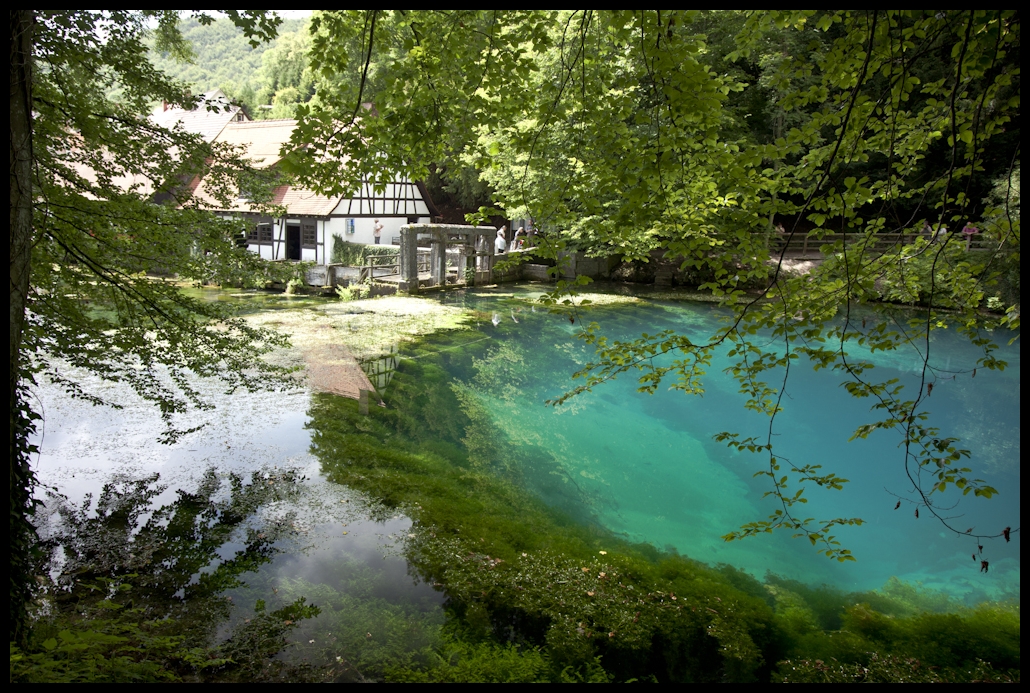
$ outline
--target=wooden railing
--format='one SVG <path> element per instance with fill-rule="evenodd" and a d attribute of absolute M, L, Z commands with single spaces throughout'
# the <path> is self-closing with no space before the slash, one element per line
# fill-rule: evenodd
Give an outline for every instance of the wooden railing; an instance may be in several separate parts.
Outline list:
<path fill-rule="evenodd" d="M 864 242 L 866 252 L 883 252 L 891 248 L 912 243 L 918 238 L 919 234 L 886 233 L 874 235 L 871 240 L 862 234 L 827 234 L 819 237 L 806 233 L 795 233 L 792 238 L 787 234 L 776 234 L 771 238 L 770 250 L 779 254 L 785 247 L 788 253 L 799 253 L 806 255 L 820 253 L 820 246 L 841 242 L 849 246 Z M 972 250 L 990 250 L 994 245 L 984 234 L 975 234 L 968 239 L 960 233 L 954 234 L 949 232 L 950 242 Z"/>
<path fill-rule="evenodd" d="M 400 255 L 367 255 L 360 269 L 359 281 L 373 280 L 379 277 L 400 274 Z M 428 253 L 418 253 L 418 272 L 429 272 L 429 258 Z"/>

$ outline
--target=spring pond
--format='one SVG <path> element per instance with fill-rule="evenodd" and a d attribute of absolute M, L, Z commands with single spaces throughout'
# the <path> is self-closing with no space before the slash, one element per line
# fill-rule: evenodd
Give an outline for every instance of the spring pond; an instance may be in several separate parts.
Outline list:
<path fill-rule="evenodd" d="M 575 385 L 569 376 L 593 355 L 575 336 L 583 320 L 596 321 L 610 338 L 625 340 L 669 328 L 702 339 L 716 330 L 727 312 L 715 304 L 618 296 L 581 310 L 575 323 L 536 304 L 539 290 L 523 287 L 443 293 L 431 299 L 466 311 L 466 327 L 402 342 L 363 364 L 384 405 L 360 416 L 355 401 L 311 392 L 223 394 L 214 383 L 201 383 L 216 409 L 191 415 L 207 427 L 166 447 L 155 443 L 164 427 L 158 414 L 116 385 L 88 379 L 86 385 L 126 407 L 118 411 L 91 407 L 44 383 L 36 390 L 43 420 L 37 469 L 40 480 L 77 503 L 112 479 L 159 473 L 166 489 L 154 502 L 168 502 L 212 470 L 223 476 L 238 473 L 275 483 L 281 470 L 297 470 L 306 477 L 300 493 L 263 508 L 263 519 L 280 518 L 292 529 L 276 556 L 226 595 L 240 605 L 305 598 L 324 609 L 295 633 L 306 658 L 340 662 L 340 651 L 359 651 L 363 667 L 430 645 L 445 618 L 446 586 L 425 580 L 406 558 L 407 543 L 423 530 L 417 518 L 420 505 L 390 503 L 390 482 L 363 480 L 362 491 L 336 481 L 348 479 L 351 452 L 331 438 L 341 419 L 389 444 L 390 431 L 446 458 L 460 449 L 476 470 L 499 474 L 594 533 L 598 545 L 644 543 L 712 565 L 729 564 L 761 578 L 767 571 L 809 584 L 827 584 L 846 591 L 876 590 L 895 577 L 968 603 L 1019 598 L 1020 534 L 986 543 L 991 570 L 984 575 L 970 559 L 977 541 L 949 533 L 927 514 L 916 520 L 910 503 L 895 511 L 896 496 L 911 499 L 897 432 L 882 431 L 848 443 L 858 424 L 874 420 L 869 401 L 850 397 L 833 372 L 793 367 L 776 429 L 778 451 L 796 465 L 815 464 L 850 480 L 843 491 L 809 490 L 806 517 L 861 517 L 866 524 L 836 532 L 858 561 L 838 564 L 785 531 L 728 543 L 721 536 L 772 511 L 761 456 L 737 452 L 712 439 L 720 430 L 762 436 L 769 420 L 746 410 L 725 356 L 712 360 L 702 397 L 660 387 L 654 395 L 642 394 L 630 373 L 554 408 L 544 403 Z M 1000 491 L 989 500 L 967 496 L 945 514 L 985 535 L 1019 524 L 1019 346 L 995 335 L 1006 370 L 971 373 L 980 352 L 950 328 L 932 333 L 930 362 L 939 377 L 927 406 L 932 424 L 970 450 L 974 474 Z M 875 376 L 918 388 L 920 356 L 911 352 L 852 354 L 876 363 Z M 211 300 L 239 300 L 254 310 L 323 311 L 324 301 L 208 292 Z M 242 539 L 219 548 L 222 559 L 240 549 Z M 945 493 L 942 508 L 959 500 Z M 245 606 L 232 619 L 247 618 Z"/>

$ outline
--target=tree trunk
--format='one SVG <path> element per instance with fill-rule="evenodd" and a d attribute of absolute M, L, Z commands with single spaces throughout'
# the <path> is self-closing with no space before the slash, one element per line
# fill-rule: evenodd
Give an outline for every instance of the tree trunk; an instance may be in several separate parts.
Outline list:
<path fill-rule="evenodd" d="M 33 10 L 10 10 L 10 67 L 10 307 L 10 517 L 10 636 L 19 641 L 23 635 L 31 576 L 29 555 L 35 533 L 29 519 L 32 474 L 29 465 L 29 435 L 33 427 L 32 418 L 21 396 L 21 350 L 29 288 L 33 224 L 32 164 L 32 36 L 34 20 Z"/>

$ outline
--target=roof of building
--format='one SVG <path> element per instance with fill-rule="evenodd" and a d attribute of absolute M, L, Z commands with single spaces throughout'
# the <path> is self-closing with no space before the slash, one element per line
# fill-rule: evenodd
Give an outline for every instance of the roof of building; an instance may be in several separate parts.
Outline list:
<path fill-rule="evenodd" d="M 228 123 L 213 142 L 244 147 L 246 156 L 256 169 L 269 169 L 282 160 L 281 150 L 289 141 L 297 121 L 291 119 L 275 120 L 235 122 Z M 341 195 L 330 197 L 293 185 L 285 184 L 277 187 L 273 192 L 271 204 L 284 206 L 290 215 L 319 216 L 329 215 L 340 202 Z M 239 198 L 228 208 L 217 203 L 205 185 L 205 181 L 201 181 L 195 193 L 201 202 L 211 208 L 229 212 L 252 213 L 261 211 L 245 199 Z"/>
<path fill-rule="evenodd" d="M 214 142 L 246 147 L 246 154 L 255 168 L 263 169 L 271 167 L 281 160 L 281 150 L 289 141 L 298 121 L 289 119 L 277 120 L 249 121 L 227 123 Z"/>
<path fill-rule="evenodd" d="M 187 110 L 177 106 L 171 106 L 165 103 L 155 109 L 150 115 L 150 119 L 159 126 L 170 129 L 181 123 L 186 131 L 201 135 L 206 142 L 212 142 L 228 124 L 236 122 L 241 118 L 249 120 L 245 111 L 238 105 L 232 104 L 221 90 L 215 89 L 204 94 L 201 101 L 195 109 Z"/>
<path fill-rule="evenodd" d="M 276 204 L 282 204 L 291 214 L 300 215 L 327 216 L 334 211 L 343 196 L 339 195 L 330 198 L 308 190 L 294 186 L 281 186 L 276 192 L 275 199 L 277 200 Z"/>
<path fill-rule="evenodd" d="M 158 191 L 154 180 L 143 174 L 124 170 L 118 167 L 114 157 L 110 152 L 105 149 L 100 152 L 105 163 L 100 170 L 110 178 L 105 179 L 115 191 L 134 194 L 143 197 L 151 197 Z M 96 185 L 102 178 L 81 151 L 83 140 L 78 134 L 71 134 L 68 138 L 69 150 L 63 161 L 68 167 L 72 176 L 79 176 L 89 185 Z M 79 190 L 87 199 L 98 199 L 94 194 L 86 190 Z M 68 181 L 68 185 L 74 185 L 73 181 Z"/>
<path fill-rule="evenodd" d="M 327 216 L 334 213 L 362 215 L 376 213 L 386 216 L 400 216 L 434 214 L 436 210 L 423 186 L 405 181 L 399 181 L 392 185 L 389 200 L 384 193 L 376 194 L 367 183 L 352 196 L 339 194 L 327 196 L 294 184 L 282 184 L 274 190 L 271 204 L 284 206 L 289 216 Z M 288 145 L 298 121 L 292 119 L 228 122 L 213 142 L 242 147 L 256 169 L 273 169 L 282 159 L 282 152 Z M 237 199 L 228 209 L 217 203 L 203 180 L 194 191 L 200 202 L 209 208 L 221 211 L 243 213 L 261 213 L 248 199 Z M 348 204 L 346 210 L 339 209 L 341 202 L 353 197 L 367 200 L 367 204 Z M 409 197 L 417 197 L 425 202 L 425 211 L 420 211 Z M 412 188 L 401 196 L 395 191 L 398 185 Z"/>

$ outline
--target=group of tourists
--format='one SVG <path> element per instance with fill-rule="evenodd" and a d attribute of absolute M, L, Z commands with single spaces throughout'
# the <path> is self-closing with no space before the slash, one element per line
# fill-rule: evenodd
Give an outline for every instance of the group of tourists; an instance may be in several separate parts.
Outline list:
<path fill-rule="evenodd" d="M 949 232 L 946 226 L 942 224 L 935 229 L 928 221 L 924 221 L 922 232 L 932 244 L 945 242 Z M 973 238 L 976 234 L 981 233 L 979 229 L 971 224 L 967 223 L 961 231 L 966 241 L 966 251 L 970 250 Z"/>
<path fill-rule="evenodd" d="M 521 250 L 527 247 L 533 247 L 536 243 L 536 237 L 539 231 L 530 220 L 530 226 L 528 230 L 524 227 L 520 226 L 515 232 L 510 242 L 507 239 L 508 230 L 506 225 L 499 229 L 495 243 L 495 247 L 498 254 L 512 251 Z"/>

